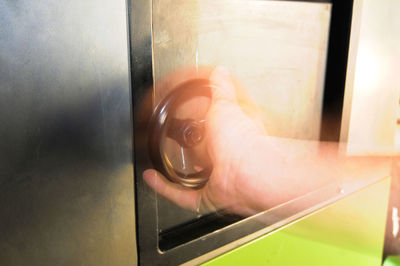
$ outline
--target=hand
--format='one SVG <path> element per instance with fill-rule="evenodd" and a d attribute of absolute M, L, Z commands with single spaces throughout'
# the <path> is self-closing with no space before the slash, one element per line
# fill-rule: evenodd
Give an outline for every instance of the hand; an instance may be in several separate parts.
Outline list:
<path fill-rule="evenodd" d="M 339 148 L 338 143 L 334 143 L 304 140 L 279 138 L 267 135 L 262 123 L 248 111 L 248 104 L 243 105 L 242 101 L 238 99 L 238 85 L 234 82 L 225 69 L 217 68 L 208 75 L 214 86 L 211 106 L 207 115 L 207 149 L 213 165 L 213 170 L 209 180 L 203 188 L 199 190 L 188 189 L 168 181 L 164 176 L 152 169 L 146 170 L 143 174 L 145 181 L 157 192 L 182 207 L 193 210 L 198 210 L 200 206 L 209 210 L 224 209 L 240 215 L 251 215 L 295 198 L 332 182 L 338 181 L 371 179 L 371 177 L 384 177 L 390 168 L 391 158 L 378 156 L 347 156 L 338 152 Z M 179 80 L 179 75 L 175 75 L 175 81 Z M 189 76 L 182 74 L 181 78 Z"/>
<path fill-rule="evenodd" d="M 187 189 L 179 185 L 169 182 L 164 176 L 152 169 L 146 170 L 143 174 L 144 179 L 155 191 L 181 206 L 193 210 L 197 210 L 200 205 L 210 210 L 224 208 L 236 213 L 247 215 L 252 214 L 256 211 L 249 200 L 249 195 L 248 191 L 242 191 L 241 183 L 247 182 L 246 179 L 251 178 L 242 171 L 246 168 L 245 163 L 249 160 L 245 158 L 253 153 L 254 142 L 264 135 L 265 130 L 261 121 L 246 114 L 239 104 L 236 94 L 236 88 L 227 70 L 220 68 L 216 68 L 209 77 L 210 80 L 213 85 L 212 102 L 207 115 L 207 134 L 208 138 L 207 147 L 208 153 L 214 166 L 213 171 L 208 182 L 202 189 L 198 190 Z M 177 76 L 175 76 L 176 83 Z"/>

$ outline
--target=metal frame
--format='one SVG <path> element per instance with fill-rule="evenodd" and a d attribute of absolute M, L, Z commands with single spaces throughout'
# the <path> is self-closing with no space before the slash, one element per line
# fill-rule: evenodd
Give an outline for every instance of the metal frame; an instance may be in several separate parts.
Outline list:
<path fill-rule="evenodd" d="M 287 211 L 280 206 L 222 229 L 217 233 L 211 233 L 176 247 L 164 252 L 160 251 L 158 243 L 156 194 L 146 185 L 141 177 L 144 170 L 151 167 L 146 148 L 146 128 L 152 109 L 152 103 L 151 92 L 153 84 L 152 29 L 152 0 L 130 0 L 128 4 L 131 67 L 131 74 L 133 109 L 135 187 L 136 199 L 136 226 L 139 263 L 144 265 L 153 264 L 179 264 L 187 261 L 258 231 L 253 237 L 269 232 L 312 212 L 344 196 L 348 193 L 341 193 L 340 186 L 335 184 L 313 192 L 286 204 L 291 211 Z M 332 2 L 332 12 L 325 91 L 321 135 L 321 140 L 339 140 L 341 113 L 343 103 L 344 85 L 346 74 L 346 67 L 353 1 L 302 1 L 306 2 Z M 334 122 L 334 127 L 328 126 L 327 121 Z M 308 208 L 299 208 L 305 204 Z M 244 241 L 237 241 L 237 246 Z M 267 220 L 269 227 L 264 225 Z"/>

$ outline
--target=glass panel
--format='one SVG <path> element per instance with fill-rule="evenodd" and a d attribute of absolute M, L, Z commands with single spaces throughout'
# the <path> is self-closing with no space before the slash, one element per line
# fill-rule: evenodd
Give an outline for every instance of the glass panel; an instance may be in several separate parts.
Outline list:
<path fill-rule="evenodd" d="M 222 66 L 228 70 L 238 86 L 237 93 L 239 100 L 256 111 L 269 135 L 287 138 L 318 140 L 321 120 L 322 100 L 331 9 L 330 3 L 291 2 L 287 1 L 237 1 L 153 0 L 153 37 L 154 73 L 155 82 L 153 100 L 155 106 L 173 90 L 183 75 L 187 79 L 202 77 L 214 67 Z M 158 195 L 157 202 L 158 228 L 160 235 L 160 249 L 166 250 L 231 223 L 239 221 L 242 217 L 234 215 L 227 215 L 221 220 L 221 215 L 207 214 L 200 215 L 195 212 L 184 210 Z M 163 149 L 169 157 L 173 166 L 181 171 L 195 172 L 210 163 L 202 160 L 198 154 L 206 153 L 205 146 L 200 145 L 196 150 L 181 147 L 178 143 L 170 138 L 166 138 Z M 177 120 L 191 119 L 198 120 L 204 117 L 210 105 L 210 99 L 206 97 L 198 97 L 184 103 L 174 114 Z M 185 237 L 180 234 L 182 241 L 175 244 L 163 242 L 163 238 L 180 227 L 182 232 L 194 232 L 194 236 Z M 194 221 L 203 219 L 210 229 L 202 231 L 199 227 L 191 227 Z"/>

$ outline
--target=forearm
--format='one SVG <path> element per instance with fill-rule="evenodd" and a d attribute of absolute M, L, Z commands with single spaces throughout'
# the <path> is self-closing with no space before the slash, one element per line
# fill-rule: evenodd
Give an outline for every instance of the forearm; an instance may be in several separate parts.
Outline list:
<path fill-rule="evenodd" d="M 344 180 L 351 181 L 361 181 L 368 178 L 378 177 L 382 177 L 388 174 L 391 159 L 389 157 L 369 156 L 345 156 L 339 149 L 338 143 L 301 140 L 279 138 L 266 136 L 262 136 L 256 140 L 249 147 L 248 153 L 240 166 L 239 172 L 246 177 L 239 179 L 244 181 L 239 185 L 243 194 L 252 191 L 243 197 L 248 197 L 248 199 L 254 209 L 263 210 L 299 196 L 332 182 Z"/>

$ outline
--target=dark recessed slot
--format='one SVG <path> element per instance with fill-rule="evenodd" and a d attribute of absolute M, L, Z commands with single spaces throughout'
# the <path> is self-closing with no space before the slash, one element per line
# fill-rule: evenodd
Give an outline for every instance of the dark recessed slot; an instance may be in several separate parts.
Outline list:
<path fill-rule="evenodd" d="M 244 218 L 243 217 L 231 214 L 218 212 L 219 213 L 212 213 L 190 221 L 181 225 L 170 228 L 159 233 L 159 249 L 162 251 L 166 251 L 183 244 L 217 230 L 237 222 Z"/>

